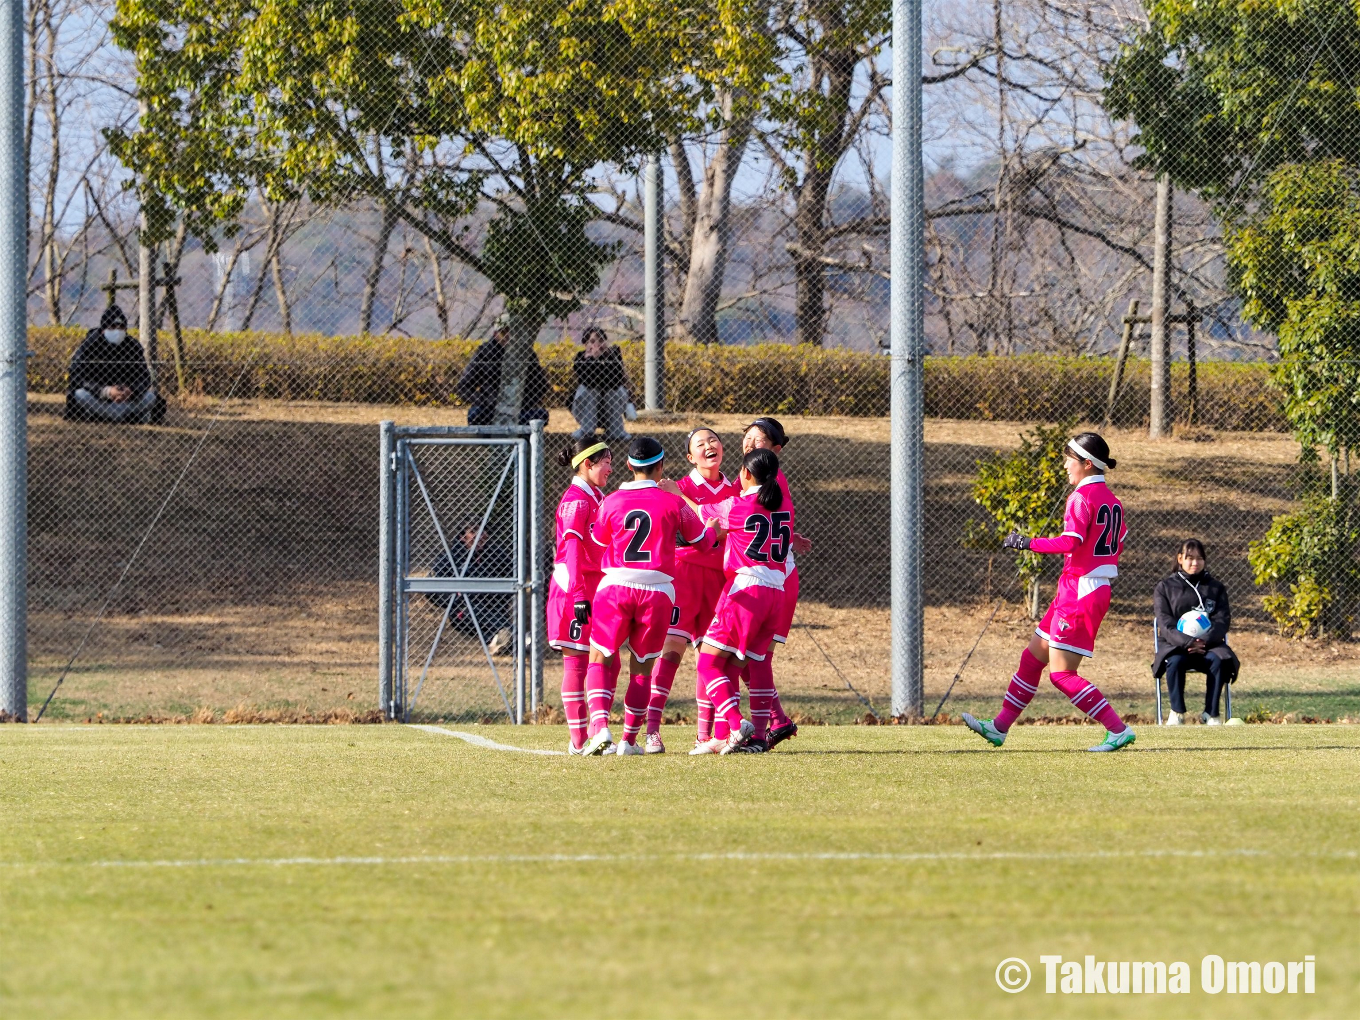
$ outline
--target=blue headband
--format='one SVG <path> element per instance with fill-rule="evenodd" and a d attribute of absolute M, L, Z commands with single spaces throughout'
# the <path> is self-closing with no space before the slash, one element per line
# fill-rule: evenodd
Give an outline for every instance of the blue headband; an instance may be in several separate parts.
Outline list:
<path fill-rule="evenodd" d="M 649 459 L 643 460 L 638 460 L 629 455 L 628 460 L 629 467 L 639 468 L 651 466 L 663 460 L 665 456 L 664 450 Z"/>

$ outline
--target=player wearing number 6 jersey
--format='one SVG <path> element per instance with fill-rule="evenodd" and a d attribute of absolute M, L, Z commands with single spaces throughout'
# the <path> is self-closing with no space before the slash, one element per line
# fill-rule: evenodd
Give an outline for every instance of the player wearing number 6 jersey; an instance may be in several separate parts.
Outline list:
<path fill-rule="evenodd" d="M 719 753 L 765 750 L 774 688 L 769 654 L 784 608 L 785 565 L 792 536 L 790 518 L 778 480 L 778 457 L 768 449 L 756 449 L 745 455 L 739 479 L 742 486 L 740 495 L 698 509 L 704 519 L 726 533 L 723 565 L 730 582 L 719 599 L 713 619 L 704 635 L 698 662 L 699 677 L 714 707 L 715 719 L 724 719 L 729 733 Z M 751 722 L 741 718 L 738 679 L 742 666 L 749 668 Z"/>
<path fill-rule="evenodd" d="M 1050 679 L 1082 713 L 1107 727 L 1106 738 L 1089 751 L 1114 751 L 1134 742 L 1135 736 L 1096 687 L 1077 673 L 1082 658 L 1093 656 L 1096 635 L 1110 604 L 1110 580 L 1117 576 L 1119 559 L 1127 531 L 1122 504 L 1105 483 L 1105 472 L 1117 466 L 1103 437 L 1087 431 L 1068 441 L 1065 463 L 1068 479 L 1075 487 L 1067 501 L 1062 534 L 1056 537 L 1031 539 L 1012 533 L 1003 543 L 1006 548 L 1064 554 L 1064 565 L 1055 597 L 1026 650 L 1022 653 L 1019 668 L 1011 680 L 1000 712 L 994 720 L 979 720 L 966 713 L 962 717 L 968 726 L 998 748 L 1004 743 L 1007 732 L 1034 696 L 1044 665 L 1050 667 Z"/>
<path fill-rule="evenodd" d="M 635 740 L 646 719 L 650 688 L 650 662 L 662 653 L 674 606 L 675 555 L 677 544 L 692 545 L 713 541 L 712 534 L 681 498 L 657 486 L 664 470 L 664 450 L 654 439 L 639 436 L 630 446 L 628 462 L 635 478 L 604 498 L 592 530 L 592 538 L 601 551 L 602 576 L 593 605 L 593 622 L 586 687 L 590 718 L 585 754 L 602 754 L 614 743 L 607 725 L 612 693 L 605 687 L 606 667 L 614 663 L 625 643 L 630 649 L 630 681 L 625 693 L 624 733 L 618 754 L 643 754 Z"/>
<path fill-rule="evenodd" d="M 590 635 L 590 602 L 595 596 L 600 577 L 598 548 L 589 536 L 604 496 L 603 489 L 612 471 L 612 458 L 607 444 L 595 441 L 591 436 L 564 448 L 558 453 L 558 462 L 577 471 L 559 503 L 556 513 L 556 547 L 552 576 L 548 585 L 546 613 L 548 644 L 563 653 L 562 703 L 570 731 L 569 753 L 580 754 L 587 736 L 587 720 L 585 686 Z"/>

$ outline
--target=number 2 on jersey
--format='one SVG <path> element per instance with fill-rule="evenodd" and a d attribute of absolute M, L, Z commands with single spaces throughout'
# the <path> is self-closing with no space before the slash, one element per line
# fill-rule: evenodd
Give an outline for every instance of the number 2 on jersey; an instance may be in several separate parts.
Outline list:
<path fill-rule="evenodd" d="M 641 510 L 632 510 L 625 516 L 623 528 L 634 533 L 625 550 L 623 558 L 625 562 L 650 562 L 652 558 L 651 553 L 643 548 L 652 530 L 652 522 L 649 514 Z"/>
<path fill-rule="evenodd" d="M 1096 524 L 1103 529 L 1094 549 L 1095 556 L 1113 556 L 1119 553 L 1120 534 L 1122 530 L 1122 508 L 1117 504 L 1102 504 L 1097 511 Z"/>

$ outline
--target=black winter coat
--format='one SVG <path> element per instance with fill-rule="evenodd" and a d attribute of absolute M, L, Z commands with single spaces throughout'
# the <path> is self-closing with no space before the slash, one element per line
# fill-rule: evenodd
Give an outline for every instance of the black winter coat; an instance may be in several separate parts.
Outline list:
<path fill-rule="evenodd" d="M 457 386 L 457 395 L 470 406 L 493 407 L 499 402 L 502 367 L 505 348 L 503 343 L 490 338 L 479 346 L 464 371 Z M 550 385 L 534 351 L 526 377 L 521 410 L 542 408 Z"/>
<path fill-rule="evenodd" d="M 1177 629 L 1177 622 L 1184 613 L 1201 608 L 1208 614 L 1211 622 L 1210 632 L 1204 637 L 1207 653 L 1229 661 L 1229 682 L 1235 680 L 1240 664 L 1235 654 L 1226 642 L 1231 623 L 1231 613 L 1227 588 L 1205 570 L 1193 578 L 1178 570 L 1159 581 L 1154 590 L 1154 611 L 1158 642 L 1158 649 L 1153 665 L 1154 675 L 1159 678 L 1164 674 L 1166 659 L 1174 652 L 1181 651 L 1195 640 Z"/>
<path fill-rule="evenodd" d="M 597 391 L 611 391 L 626 386 L 627 382 L 620 350 L 612 345 L 605 348 L 598 358 L 587 357 L 584 350 L 577 352 L 572 365 L 577 385 Z"/>
<path fill-rule="evenodd" d="M 128 387 L 133 393 L 133 400 L 141 398 L 151 387 L 151 378 L 141 345 L 134 337 L 126 336 L 119 344 L 112 344 L 105 340 L 100 327 L 88 331 L 72 358 L 68 375 L 68 396 L 78 389 L 84 389 L 99 398 L 104 387 L 119 385 Z"/>

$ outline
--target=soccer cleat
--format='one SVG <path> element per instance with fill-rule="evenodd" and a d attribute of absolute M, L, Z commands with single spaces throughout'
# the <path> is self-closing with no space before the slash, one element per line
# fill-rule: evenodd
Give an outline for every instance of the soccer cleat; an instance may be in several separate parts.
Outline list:
<path fill-rule="evenodd" d="M 963 713 L 962 718 L 965 724 L 974 732 L 981 736 L 996 748 L 1003 745 L 1007 734 L 997 729 L 991 720 L 980 720 L 967 713 Z"/>
<path fill-rule="evenodd" d="M 1172 711 L 1166 716 L 1164 725 L 1169 726 L 1180 726 L 1184 724 L 1184 718 L 1183 713 Z"/>
<path fill-rule="evenodd" d="M 1214 726 L 1221 725 L 1221 722 L 1217 716 L 1211 716 L 1206 712 L 1202 712 L 1200 721 L 1203 725 Z"/>
<path fill-rule="evenodd" d="M 584 745 L 578 748 L 569 741 L 567 753 L 570 756 L 582 756 L 584 753 Z"/>
<path fill-rule="evenodd" d="M 599 756 L 609 753 L 613 744 L 612 735 L 607 727 L 603 727 L 592 736 L 588 738 L 580 753 L 584 756 Z"/>
<path fill-rule="evenodd" d="M 768 751 L 768 745 L 766 741 L 754 738 L 738 749 L 737 753 L 764 753 Z"/>
<path fill-rule="evenodd" d="M 771 750 L 780 743 L 787 739 L 796 736 L 798 732 L 798 728 L 796 723 L 791 721 L 783 726 L 777 727 L 770 731 L 767 742 L 767 749 Z"/>
<path fill-rule="evenodd" d="M 649 733 L 646 738 L 644 749 L 644 753 L 649 754 L 661 754 L 665 753 L 665 747 L 659 733 Z"/>
<path fill-rule="evenodd" d="M 615 747 L 615 754 L 622 756 L 641 755 L 645 753 L 643 749 L 636 744 L 636 742 L 624 740 Z"/>
<path fill-rule="evenodd" d="M 703 740 L 696 738 L 695 745 L 688 753 L 691 756 L 714 754 L 718 752 L 723 743 L 713 738 L 707 740 Z"/>
<path fill-rule="evenodd" d="M 492 656 L 498 656 L 507 652 L 511 647 L 513 640 L 511 632 L 509 628 L 503 628 L 496 633 L 487 647 L 488 654 Z"/>
<path fill-rule="evenodd" d="M 743 719 L 738 730 L 730 733 L 729 737 L 719 750 L 719 755 L 727 755 L 738 752 L 750 742 L 754 734 L 754 726 L 749 720 Z"/>
<path fill-rule="evenodd" d="M 1118 750 L 1133 743 L 1136 737 L 1131 727 L 1126 726 L 1124 730 L 1117 734 L 1107 731 L 1105 738 L 1101 743 L 1086 749 L 1091 752 L 1110 752 Z"/>

